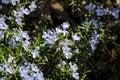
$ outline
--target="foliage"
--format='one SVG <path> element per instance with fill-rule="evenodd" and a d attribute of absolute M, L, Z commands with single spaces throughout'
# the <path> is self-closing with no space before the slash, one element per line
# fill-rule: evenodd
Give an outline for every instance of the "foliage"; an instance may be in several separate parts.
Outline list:
<path fill-rule="evenodd" d="M 91 1 L 83 0 L 71 0 L 67 1 L 61 0 L 32 0 L 34 1 L 28 0 L 1 0 L 0 3 L 0 44 L 0 59 L 1 57 L 0 64 L 0 79 L 3 80 L 13 80 L 11 79 L 18 80 L 16 79 L 23 80 L 80 80 L 113 80 L 120 79 L 119 74 L 119 53 L 119 33 L 120 27 L 118 24 L 120 23 L 119 18 L 119 14 L 120 12 L 119 7 L 115 7 L 112 5 L 108 5 L 107 1 L 103 3 L 96 0 Z"/>

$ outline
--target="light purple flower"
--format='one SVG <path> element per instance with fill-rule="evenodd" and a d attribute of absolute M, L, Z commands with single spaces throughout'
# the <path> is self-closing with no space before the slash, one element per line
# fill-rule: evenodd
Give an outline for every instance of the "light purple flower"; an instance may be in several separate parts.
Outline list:
<path fill-rule="evenodd" d="M 64 31 L 69 28 L 70 24 L 67 22 L 62 22 L 64 23 L 60 25 L 62 26 Z"/>
<path fill-rule="evenodd" d="M 35 11 L 35 7 L 36 9 L 37 7 L 35 3 L 35 1 L 32 1 L 31 5 L 29 6 L 30 10 L 30 12 L 31 12 Z"/>

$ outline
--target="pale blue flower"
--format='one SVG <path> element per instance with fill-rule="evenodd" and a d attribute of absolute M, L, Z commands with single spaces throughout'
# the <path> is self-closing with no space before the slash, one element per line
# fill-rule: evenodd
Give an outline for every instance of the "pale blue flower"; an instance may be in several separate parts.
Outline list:
<path fill-rule="evenodd" d="M 116 19 L 119 18 L 119 14 L 120 10 L 116 9 L 115 8 L 112 12 L 112 14 Z"/>
<path fill-rule="evenodd" d="M 5 77 L 1 77 L 3 78 L 0 78 L 0 80 L 5 80 Z"/>
<path fill-rule="evenodd" d="M 92 25 L 93 24 L 95 28 L 98 28 L 98 24 L 97 20 L 93 19 L 92 21 Z"/>
<path fill-rule="evenodd" d="M 11 1 L 13 6 L 17 5 L 16 4 L 16 0 L 13 0 Z"/>
<path fill-rule="evenodd" d="M 90 11 L 94 11 L 96 7 L 97 6 L 91 3 L 90 5 L 86 6 L 85 7 L 86 10 Z"/>
<path fill-rule="evenodd" d="M 102 9 L 104 10 L 104 14 L 107 15 L 107 14 L 111 15 L 112 12 L 107 8 L 106 9 Z"/>
<path fill-rule="evenodd" d="M 76 80 L 79 80 L 79 73 L 75 71 L 79 70 L 78 69 L 77 65 L 75 64 L 77 63 L 70 62 L 69 65 L 72 70 L 73 70 L 72 75 Z"/>
<path fill-rule="evenodd" d="M 23 12 L 24 14 L 29 15 L 30 13 L 30 12 L 26 7 Z"/>
<path fill-rule="evenodd" d="M 0 5 L 0 9 L 4 8 L 2 7 L 4 6 Z"/>
<path fill-rule="evenodd" d="M 31 53 L 34 59 L 35 58 L 38 56 L 39 48 L 40 50 L 39 46 L 36 46 L 36 47 Z"/>
<path fill-rule="evenodd" d="M 19 34 L 21 37 L 26 39 L 27 41 L 30 40 L 30 36 L 28 35 L 28 31 L 23 31 L 21 30 Z"/>
<path fill-rule="evenodd" d="M 92 37 L 96 39 L 99 38 L 100 35 L 98 34 L 96 30 L 95 29 L 92 33 Z"/>
<path fill-rule="evenodd" d="M 23 77 L 24 80 L 44 80 L 44 75 L 43 74 L 39 69 L 33 62 L 32 64 L 28 62 L 26 64 L 21 66 L 19 69 L 20 76 Z"/>
<path fill-rule="evenodd" d="M 25 49 L 23 50 L 27 50 L 29 47 L 31 43 L 30 42 L 26 40 L 23 44 L 22 47 Z"/>
<path fill-rule="evenodd" d="M 0 33 L 0 40 L 4 38 L 4 31 L 1 30 Z"/>
<path fill-rule="evenodd" d="M 65 61 L 62 61 L 62 64 L 63 66 L 67 64 L 66 63 Z"/>
<path fill-rule="evenodd" d="M 14 49 L 17 45 L 17 44 L 15 40 L 16 39 L 11 38 L 8 42 L 8 44 L 10 44 Z"/>
<path fill-rule="evenodd" d="M 13 61 L 14 58 L 11 56 L 10 55 L 7 61 L 8 65 L 9 64 Z"/>
<path fill-rule="evenodd" d="M 104 15 L 104 11 L 101 9 L 99 8 L 95 10 L 95 11 L 98 17 L 99 16 L 103 16 Z"/>
<path fill-rule="evenodd" d="M 70 26 L 71 25 L 67 22 L 63 22 L 63 24 L 61 24 L 61 25 L 63 29 L 64 30 L 68 29 Z"/>
<path fill-rule="evenodd" d="M 22 19 L 18 16 L 17 15 L 15 20 L 19 26 L 20 25 L 22 24 Z"/>
<path fill-rule="evenodd" d="M 72 70 L 73 68 L 73 72 L 76 72 L 78 69 L 77 65 L 75 64 L 77 63 L 70 62 L 69 65 Z"/>
<path fill-rule="evenodd" d="M 80 37 L 75 34 L 72 35 L 73 40 L 79 41 L 80 39 Z"/>
<path fill-rule="evenodd" d="M 0 18 L 0 29 L 5 30 L 8 28 L 8 25 L 5 23 L 4 18 Z"/>
<path fill-rule="evenodd" d="M 62 29 L 56 28 L 55 29 L 57 34 L 62 33 L 63 33 Z"/>
<path fill-rule="evenodd" d="M 4 66 L 2 65 L 0 65 L 0 72 L 4 70 Z"/>
<path fill-rule="evenodd" d="M 47 30 L 48 31 L 43 33 L 42 38 L 46 39 L 45 40 L 44 45 L 49 44 L 54 44 L 57 40 L 57 35 L 55 31 Z"/>
<path fill-rule="evenodd" d="M 27 8 L 21 7 L 18 13 L 19 13 L 19 16 L 22 17 L 24 13 L 25 14 L 27 15 L 30 14 L 30 12 Z"/>
<path fill-rule="evenodd" d="M 85 26 L 88 26 L 89 24 L 89 18 L 85 18 L 85 22 L 83 22 Z"/>
<path fill-rule="evenodd" d="M 79 80 L 79 73 L 77 72 L 73 72 L 72 75 L 76 80 Z"/>
<path fill-rule="evenodd" d="M 29 6 L 30 10 L 30 12 L 31 12 L 35 11 L 35 7 L 36 9 L 37 7 L 35 3 L 35 1 L 32 1 L 31 5 Z"/>
<path fill-rule="evenodd" d="M 2 0 L 2 3 L 6 4 L 10 3 L 11 0 Z"/>
<path fill-rule="evenodd" d="M 5 68 L 7 72 L 10 72 L 8 73 L 12 74 L 14 70 L 13 71 L 12 67 L 6 66 Z"/>
<path fill-rule="evenodd" d="M 91 46 L 91 50 L 94 52 L 96 49 L 96 44 L 98 44 L 100 42 L 96 39 L 92 38 L 91 42 L 90 40 Z"/>
<path fill-rule="evenodd" d="M 96 44 L 98 44 L 99 43 L 98 38 L 100 37 L 99 33 L 98 35 L 96 30 L 95 29 L 92 33 L 92 40 L 90 40 L 91 48 L 92 51 L 94 52 L 96 49 Z"/>
<path fill-rule="evenodd" d="M 72 49 L 67 46 L 63 46 L 65 47 L 62 47 L 63 52 L 65 55 L 66 59 L 70 59 L 72 55 L 73 54 L 69 51 Z"/>
<path fill-rule="evenodd" d="M 35 79 L 36 80 L 44 80 L 43 73 L 41 72 L 42 73 L 37 73 Z"/>
<path fill-rule="evenodd" d="M 11 74 L 14 72 L 13 68 L 11 67 L 7 64 L 1 64 L 0 67 L 0 71 L 6 70 L 5 71 Z"/>
<path fill-rule="evenodd" d="M 18 14 L 17 12 L 18 17 L 22 17 L 24 13 L 23 14 L 24 10 L 24 7 L 21 7 L 18 12 Z"/>

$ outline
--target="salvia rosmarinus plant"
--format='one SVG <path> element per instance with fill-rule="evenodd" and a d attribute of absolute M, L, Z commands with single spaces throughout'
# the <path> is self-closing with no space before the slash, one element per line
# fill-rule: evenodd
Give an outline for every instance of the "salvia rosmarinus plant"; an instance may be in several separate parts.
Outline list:
<path fill-rule="evenodd" d="M 92 67 L 93 63 L 92 58 L 93 54 L 97 51 L 97 48 L 102 41 L 103 43 L 105 39 L 109 39 L 111 36 L 106 34 L 106 32 L 104 26 L 107 23 L 101 20 L 105 17 L 107 18 L 111 17 L 116 20 L 119 19 L 120 10 L 115 8 L 113 9 L 108 7 L 104 7 L 103 4 L 99 4 L 91 3 L 84 5 L 82 10 L 85 12 L 84 16 L 85 18 L 80 24 L 73 27 L 69 21 L 70 20 L 63 21 L 59 26 L 47 28 L 45 27 L 50 25 L 43 26 L 39 25 L 43 22 L 33 20 L 33 18 L 28 18 L 32 15 L 36 15 L 37 10 L 39 10 L 40 4 L 45 1 L 39 0 L 1 0 L 0 3 L 0 80 L 54 80 L 89 80 L 87 76 L 88 74 L 92 72 Z M 35 28 L 34 31 L 30 30 L 30 27 Z M 34 36 L 33 34 L 38 34 Z M 114 39 L 116 38 L 112 38 L 110 39 Z M 37 31 L 38 28 L 38 33 Z"/>

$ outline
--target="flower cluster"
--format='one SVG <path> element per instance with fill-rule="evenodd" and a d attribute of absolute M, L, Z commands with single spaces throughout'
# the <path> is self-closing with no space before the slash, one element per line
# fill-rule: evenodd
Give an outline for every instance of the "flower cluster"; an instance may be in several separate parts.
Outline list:
<path fill-rule="evenodd" d="M 99 16 L 110 15 L 114 16 L 114 18 L 118 19 L 119 17 L 120 10 L 116 9 L 112 10 L 109 10 L 107 7 L 106 9 L 102 7 L 104 6 L 100 4 L 101 5 L 96 5 L 91 3 L 90 5 L 86 6 L 85 5 L 86 10 L 90 11 L 88 12 L 95 11 L 96 15 Z"/>
<path fill-rule="evenodd" d="M 7 4 L 12 3 L 13 6 L 17 5 L 16 4 L 16 2 L 20 1 L 18 0 L 2 0 L 2 3 Z"/>
<path fill-rule="evenodd" d="M 91 50 L 94 52 L 96 49 L 96 44 L 100 43 L 99 42 L 98 38 L 101 36 L 96 32 L 98 31 L 94 30 L 92 33 L 92 40 L 90 41 L 91 45 Z"/>
<path fill-rule="evenodd" d="M 0 69 L 1 76 L 0 79 L 3 80 L 7 80 L 19 77 L 20 79 L 27 80 L 40 80 L 49 79 L 51 80 L 55 78 L 55 80 L 58 79 L 73 79 L 80 80 L 78 79 L 84 80 L 83 77 L 86 77 L 86 75 L 84 76 L 83 72 L 84 70 L 79 71 L 81 68 L 87 70 L 89 69 L 88 65 L 86 68 L 86 62 L 84 66 L 84 62 L 89 60 L 88 59 L 92 57 L 88 54 L 93 52 L 97 49 L 96 45 L 100 42 L 99 40 L 104 37 L 105 34 L 101 34 L 102 32 L 102 28 L 103 22 L 99 22 L 101 16 L 110 15 L 114 16 L 114 18 L 118 19 L 119 17 L 120 10 L 116 9 L 111 10 L 108 8 L 103 8 L 103 5 L 98 5 L 92 4 L 92 3 L 87 6 L 85 6 L 86 10 L 90 12 L 91 13 L 87 16 L 90 18 L 86 18 L 84 22 L 74 28 L 70 25 L 68 21 L 64 22 L 59 26 L 54 29 L 49 29 L 45 31 L 45 27 L 39 27 L 39 24 L 42 22 L 41 20 L 37 22 L 31 21 L 32 23 L 28 24 L 27 21 L 32 16 L 33 18 L 32 12 L 37 11 L 36 7 L 38 10 L 41 6 L 39 7 L 38 5 L 43 2 L 41 1 L 36 5 L 36 2 L 40 1 L 38 0 L 32 0 L 34 1 L 26 0 L 29 2 L 17 0 L 1 0 L 1 1 L 5 7 L 8 3 L 9 5 L 7 6 L 11 6 L 10 11 L 7 12 L 9 13 L 4 14 L 4 10 L 0 15 L 0 43 L 1 41 L 0 48 L 0 56 L 1 60 Z M 90 16 L 92 13 L 96 13 L 97 17 L 92 18 L 91 20 Z M 33 26 L 39 30 L 34 30 L 36 35 L 34 35 L 34 31 L 32 34 L 31 26 L 32 28 Z M 1 3 L 0 8 L 0 10 L 4 9 L 4 8 Z M 25 29 L 29 27 L 30 24 L 30 29 Z M 59 76 L 58 73 L 60 73 L 61 74 Z M 29 36 L 32 35 L 32 37 Z M 9 16 L 11 17 L 6 17 Z M 29 30 L 31 31 L 26 31 Z M 40 30 L 40 35 L 39 33 Z M 67 78 L 66 77 L 67 74 Z"/>
<path fill-rule="evenodd" d="M 24 80 L 44 80 L 44 75 L 43 74 L 35 64 L 33 62 L 32 64 L 28 62 L 27 62 L 19 68 L 20 76 L 22 76 Z"/>
<path fill-rule="evenodd" d="M 14 31 L 12 34 L 12 36 L 8 42 L 8 44 L 10 44 L 14 49 L 17 45 L 17 42 L 21 42 L 23 44 L 22 47 L 26 50 L 29 48 L 30 44 L 29 39 L 30 41 L 30 37 L 27 32 L 28 31 L 19 30 L 18 33 L 16 29 L 12 30 Z M 15 34 L 15 32 L 16 32 L 16 33 Z"/>
<path fill-rule="evenodd" d="M 16 21 L 18 25 L 21 25 L 22 24 L 22 18 L 25 13 L 25 15 L 29 15 L 30 14 L 30 12 L 32 12 L 35 11 L 35 8 L 37 8 L 34 1 L 32 1 L 31 5 L 29 6 L 29 9 L 24 7 L 21 7 L 18 12 L 17 11 L 14 11 L 15 14 L 14 15 L 15 16 L 15 21 Z M 30 10 L 29 10 L 30 9 Z"/>
<path fill-rule="evenodd" d="M 7 64 L 1 64 L 0 67 L 0 72 L 4 71 L 4 70 L 10 74 L 12 74 L 14 71 L 14 69 L 10 66 Z"/>

